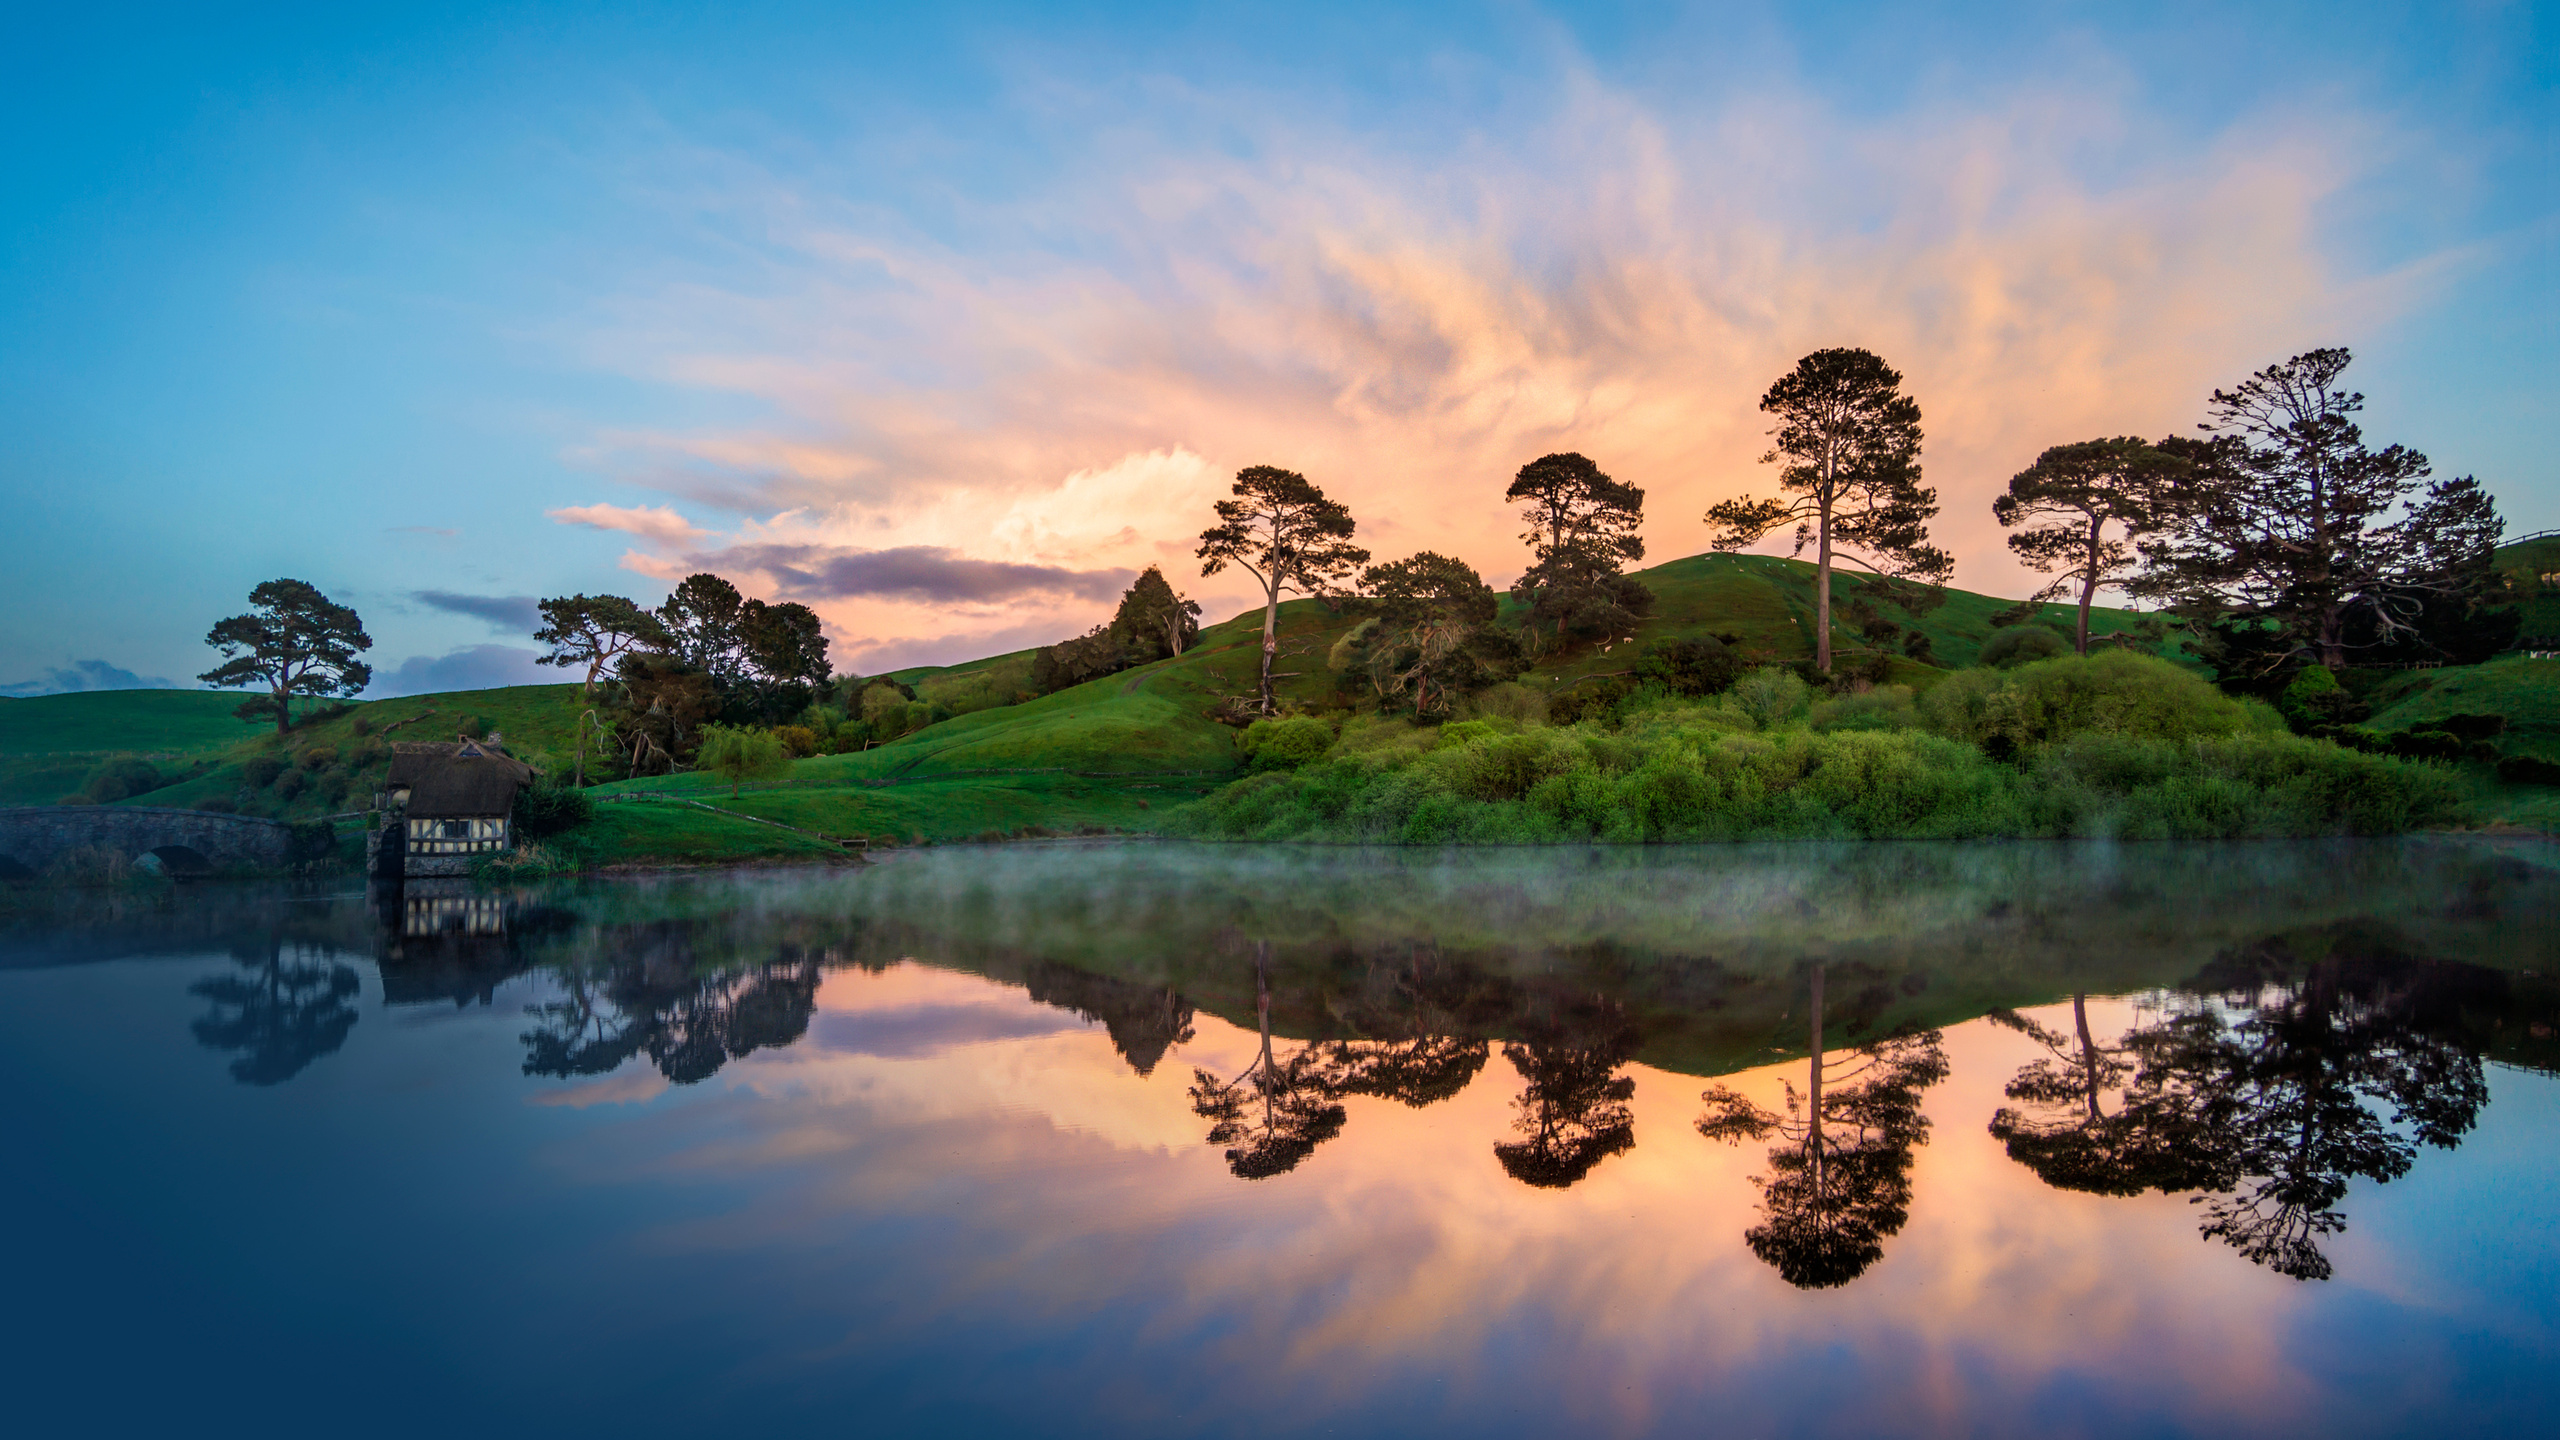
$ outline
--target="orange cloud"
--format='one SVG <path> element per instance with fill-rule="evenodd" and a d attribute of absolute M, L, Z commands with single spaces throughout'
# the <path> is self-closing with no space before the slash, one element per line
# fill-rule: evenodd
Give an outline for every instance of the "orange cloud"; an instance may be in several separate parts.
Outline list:
<path fill-rule="evenodd" d="M 724 161 L 717 188 L 771 236 L 782 278 L 747 295 L 698 285 L 624 299 L 594 353 L 668 381 L 759 396 L 785 418 L 759 427 L 613 433 L 589 451 L 606 468 L 676 493 L 720 494 L 770 514 L 753 538 L 870 550 L 930 545 L 983 561 L 1096 569 L 1160 563 L 1223 614 L 1247 597 L 1197 580 L 1188 551 L 1226 474 L 1251 462 L 1300 468 L 1352 507 L 1380 556 L 1440 548 L 1505 581 L 1526 563 L 1500 489 L 1527 458 L 1571 448 L 1648 491 L 1647 540 L 1656 559 L 1702 550 L 1708 504 L 1771 484 L 1756 397 L 1800 354 L 1823 345 L 1864 344 L 1901 368 L 1928 416 L 1927 466 L 1962 586 L 2007 594 L 2031 589 L 1989 516 L 1989 499 L 2044 446 L 2096 435 L 2168 433 L 2191 425 L 2209 388 L 2307 345 L 2349 340 L 2405 305 L 2426 266 L 2359 278 L 2323 254 L 2320 207 L 2356 177 L 2357 131 L 2334 117 L 2250 118 L 2216 142 L 2159 158 L 2106 85 L 2026 91 L 1994 102 L 1851 123 L 1787 95 L 1738 97 L 1705 117 L 1663 114 L 1583 79 L 1526 147 L 1411 159 L 1359 138 L 1222 115 L 1254 133 L 1253 159 L 1127 140 L 1040 193 L 972 217 L 989 237 L 942 243 L 902 233 L 787 178 Z M 965 614 L 868 598 L 820 606 L 856 647 L 950 648 L 1036 624 L 1069 634 L 1108 606 L 1024 602 Z"/>
<path fill-rule="evenodd" d="M 648 507 L 624 507 L 601 503 L 585 506 L 558 508 L 545 512 L 547 517 L 559 523 L 632 534 L 663 544 L 681 544 L 705 538 L 711 533 L 695 526 L 670 506 Z"/>

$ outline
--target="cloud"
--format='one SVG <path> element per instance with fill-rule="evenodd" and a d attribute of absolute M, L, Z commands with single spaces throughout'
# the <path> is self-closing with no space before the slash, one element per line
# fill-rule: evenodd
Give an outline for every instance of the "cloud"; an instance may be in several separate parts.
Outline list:
<path fill-rule="evenodd" d="M 132 671 L 98 659 L 74 660 L 67 668 L 48 668 L 46 678 L 0 684 L 0 695 L 24 697 L 88 691 L 177 688 L 171 680 L 159 677 L 143 677 Z"/>
<path fill-rule="evenodd" d="M 704 538 L 709 532 L 693 525 L 670 506 L 646 507 L 624 507 L 601 503 L 592 505 L 554 509 L 546 512 L 547 517 L 560 523 L 632 534 L 663 544 L 685 544 Z"/>
<path fill-rule="evenodd" d="M 481 619 L 500 632 L 522 634 L 540 628 L 541 621 L 536 598 L 529 596 L 478 596 L 438 590 L 413 591 L 411 598 L 434 609 Z"/>
<path fill-rule="evenodd" d="M 515 685 L 560 683 L 565 673 L 538 665 L 536 651 L 494 644 L 483 644 L 459 648 L 441 656 L 411 656 L 389 672 L 378 672 L 366 695 L 372 699 L 424 693 L 501 688 Z"/>
<path fill-rule="evenodd" d="M 1116 598 L 1135 577 L 1126 569 L 1078 571 L 1060 567 L 971 559 L 939 546 L 908 546 L 882 550 L 834 550 L 808 545 L 749 544 L 732 547 L 702 560 L 772 575 L 782 596 L 798 600 L 893 598 L 936 604 L 980 604 L 1037 596 L 1060 596 L 1098 601 Z"/>
<path fill-rule="evenodd" d="M 1234 469 L 1261 462 L 1301 469 L 1356 513 L 1362 542 L 1382 558 L 1436 548 L 1506 581 L 1527 559 L 1501 488 L 1524 460 L 1577 449 L 1646 491 L 1651 559 L 1704 550 L 1703 512 L 1716 500 L 1773 488 L 1758 395 L 1808 350 L 1866 345 L 1900 368 L 1927 416 L 1926 469 L 1961 586 L 2014 595 L 2033 589 L 1988 513 L 2009 475 L 2063 439 L 2186 429 L 2211 387 L 2311 344 L 2349 341 L 2409 306 L 2424 262 L 2359 274 L 2330 256 L 2325 215 L 2370 166 L 2372 127 L 2344 114 L 2240 115 L 2219 135 L 2167 138 L 2104 67 L 1867 117 L 1774 84 L 1681 103 L 1616 91 L 1569 67 L 1501 133 L 1388 146 L 1373 136 L 1206 94 L 1149 91 L 1147 124 L 1114 125 L 1114 99 L 1074 95 L 1083 147 L 1016 193 L 982 202 L 931 233 L 831 191 L 828 174 L 778 170 L 698 145 L 670 158 L 671 226 L 758 237 L 753 288 L 704 271 L 631 289 L 600 308 L 584 343 L 595 362 L 690 388 L 752 397 L 777 418 L 748 425 L 599 433 L 582 457 L 621 478 L 762 513 L 706 566 L 772 560 L 842 633 L 878 647 L 958 629 L 934 605 L 980 606 L 989 629 L 1050 620 L 1065 634 L 1098 617 L 1100 593 L 892 582 L 892 558 L 804 565 L 771 546 L 867 557 L 950 556 L 1093 576 L 1159 562 L 1221 618 L 1250 599 L 1233 576 L 1202 583 L 1189 550 Z M 666 577 L 673 558 L 633 554 L 629 568 Z"/>

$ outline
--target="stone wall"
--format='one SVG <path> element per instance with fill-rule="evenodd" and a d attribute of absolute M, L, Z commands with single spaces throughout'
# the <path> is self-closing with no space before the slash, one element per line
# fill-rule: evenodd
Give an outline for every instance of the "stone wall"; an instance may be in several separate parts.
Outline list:
<path fill-rule="evenodd" d="M 83 848 L 107 849 L 133 859 L 171 846 L 191 851 L 216 870 L 279 868 L 288 862 L 290 827 L 285 822 L 200 811 L 131 806 L 0 807 L 0 855 L 32 871 L 41 871 L 65 851 Z"/>

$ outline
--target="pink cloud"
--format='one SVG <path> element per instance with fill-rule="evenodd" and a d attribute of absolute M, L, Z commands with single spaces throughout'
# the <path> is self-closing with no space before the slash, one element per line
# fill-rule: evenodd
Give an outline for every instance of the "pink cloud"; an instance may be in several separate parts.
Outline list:
<path fill-rule="evenodd" d="M 1215 606 L 1244 600 L 1199 582 L 1189 548 L 1225 475 L 1254 462 L 1296 467 L 1351 505 L 1382 558 L 1426 547 L 1462 555 L 1499 583 L 1526 563 L 1502 489 L 1521 462 L 1551 450 L 1578 449 L 1646 491 L 1653 559 L 1701 551 L 1710 503 L 1771 485 L 1757 396 L 1801 354 L 1822 345 L 1865 344 L 1902 369 L 1928 417 L 1927 470 L 1963 587 L 2018 595 L 2032 588 L 1988 514 L 1991 497 L 2044 446 L 2092 436 L 2184 430 L 2210 388 L 2310 344 L 2351 342 L 2407 306 L 2429 262 L 2382 274 L 2348 274 L 2323 251 L 2322 207 L 2357 177 L 2359 126 L 2341 117 L 2245 118 L 2221 139 L 2165 155 L 2146 151 L 2109 84 L 2030 89 L 1979 104 L 1851 123 L 1788 94 L 1741 96 L 1706 114 L 1663 114 L 1586 81 L 1577 81 L 1529 149 L 1410 158 L 1356 137 L 1231 116 L 1256 134 L 1250 161 L 1155 139 L 1112 141 L 1049 190 L 975 212 L 965 242 L 928 241 L 795 180 L 719 158 L 703 182 L 729 219 L 754 218 L 779 257 L 752 293 L 699 284 L 624 297 L 588 342 L 597 362 L 761 399 L 783 418 L 753 427 L 613 433 L 589 450 L 608 468 L 669 491 L 745 498 L 774 512 L 749 540 L 877 551 L 932 546 L 980 561 L 1096 570 L 1159 563 Z M 953 634 L 951 616 L 870 596 L 819 607 L 841 631 L 882 647 Z M 1044 602 L 976 611 L 972 633 L 1082 629 L 1108 604 Z"/>
<path fill-rule="evenodd" d="M 675 545 L 688 543 L 706 537 L 710 532 L 695 526 L 670 506 L 646 507 L 624 507 L 600 503 L 592 505 L 554 509 L 546 512 L 547 517 L 559 523 L 636 535 L 661 544 Z"/>

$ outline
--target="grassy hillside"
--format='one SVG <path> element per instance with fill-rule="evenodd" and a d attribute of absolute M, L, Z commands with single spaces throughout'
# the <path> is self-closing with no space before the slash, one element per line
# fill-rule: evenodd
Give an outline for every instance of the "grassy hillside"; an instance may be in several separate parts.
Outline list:
<path fill-rule="evenodd" d="M 147 689 L 90 692 L 0 700 L 0 756 L 13 758 L 57 754 L 91 754 L 129 752 L 182 755 L 219 750 L 273 728 L 265 722 L 242 722 L 232 713 L 245 699 L 241 693 Z"/>

